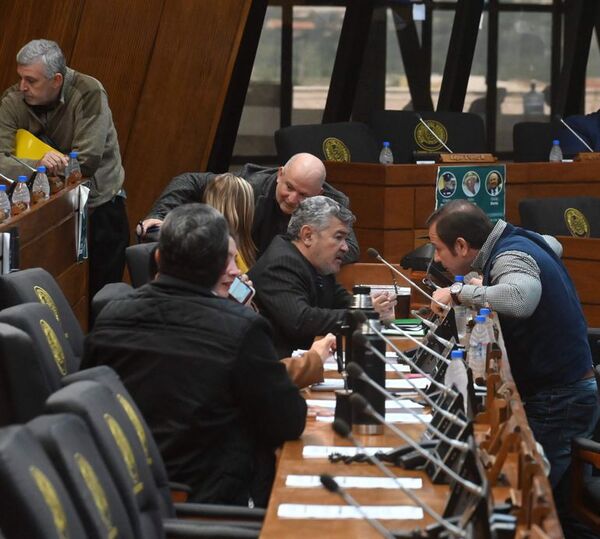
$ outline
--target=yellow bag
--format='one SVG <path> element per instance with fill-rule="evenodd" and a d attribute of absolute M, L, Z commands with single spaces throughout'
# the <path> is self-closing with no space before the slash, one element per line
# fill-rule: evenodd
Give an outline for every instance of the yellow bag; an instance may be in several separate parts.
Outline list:
<path fill-rule="evenodd" d="M 15 138 L 15 156 L 18 158 L 23 159 L 40 160 L 48 151 L 58 152 L 58 151 L 45 143 L 28 131 L 24 129 L 18 129 Z"/>

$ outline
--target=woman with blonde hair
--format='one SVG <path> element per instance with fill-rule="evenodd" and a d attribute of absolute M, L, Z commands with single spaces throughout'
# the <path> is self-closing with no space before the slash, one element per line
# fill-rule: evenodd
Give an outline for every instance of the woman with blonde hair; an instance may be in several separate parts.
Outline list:
<path fill-rule="evenodd" d="M 237 264 L 242 273 L 246 273 L 256 260 L 256 247 L 251 237 L 252 225 L 254 217 L 254 194 L 251 185 L 245 180 L 230 173 L 224 173 L 214 177 L 207 185 L 204 194 L 203 201 L 221 212 L 227 220 L 230 229 L 230 233 L 235 240 L 238 250 Z"/>

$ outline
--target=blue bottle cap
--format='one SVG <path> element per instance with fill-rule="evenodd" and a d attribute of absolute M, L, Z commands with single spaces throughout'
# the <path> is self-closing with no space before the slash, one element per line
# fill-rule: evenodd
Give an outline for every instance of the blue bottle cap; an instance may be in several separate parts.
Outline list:
<path fill-rule="evenodd" d="M 463 359 L 463 350 L 455 349 L 457 350 L 452 350 L 451 355 L 451 359 Z"/>
<path fill-rule="evenodd" d="M 37 171 L 40 173 L 46 173 L 46 167 L 42 165 L 42 166 L 37 167 Z"/>
<path fill-rule="evenodd" d="M 0 184 L 0 191 L 4 191 L 4 193 L 7 189 L 7 186 L 4 184 Z"/>
<path fill-rule="evenodd" d="M 28 179 L 27 176 L 23 175 L 19 175 L 21 176 L 18 176 L 18 182 L 27 182 Z"/>
<path fill-rule="evenodd" d="M 557 139 L 554 139 L 553 141 L 553 145 L 559 145 L 560 143 L 561 142 Z"/>
<path fill-rule="evenodd" d="M 476 323 L 485 323 L 486 321 L 486 316 L 477 315 L 475 318 Z"/>
<path fill-rule="evenodd" d="M 387 141 L 384 141 L 383 144 L 384 147 L 389 147 L 390 145 L 391 144 Z"/>
<path fill-rule="evenodd" d="M 491 309 L 487 308 L 481 308 L 479 312 L 480 315 L 485 316 L 489 316 L 491 313 Z"/>
<path fill-rule="evenodd" d="M 456 282 L 464 282 L 464 276 L 462 275 L 455 275 L 454 280 Z"/>
<path fill-rule="evenodd" d="M 69 154 L 70 157 L 73 158 L 77 158 L 78 156 L 78 152 L 76 151 L 71 151 Z"/>

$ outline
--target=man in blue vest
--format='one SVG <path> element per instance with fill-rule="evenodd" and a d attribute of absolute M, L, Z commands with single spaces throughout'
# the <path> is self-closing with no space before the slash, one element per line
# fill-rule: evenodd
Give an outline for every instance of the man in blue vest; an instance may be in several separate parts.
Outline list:
<path fill-rule="evenodd" d="M 556 240 L 514 226 L 502 220 L 493 225 L 481 209 L 465 200 L 457 200 L 444 205 L 430 216 L 427 222 L 430 239 L 435 248 L 435 259 L 455 275 L 466 275 L 475 270 L 480 276 L 463 285 L 456 283 L 451 287 L 437 290 L 434 294 L 435 299 L 447 305 L 464 305 L 475 308 L 490 306 L 498 315 L 514 380 L 522 398 L 529 424 L 537 441 L 541 444 L 551 465 L 550 479 L 565 538 L 597 537 L 570 514 L 568 498 L 571 455 L 571 440 L 576 437 L 590 437 L 598 419 L 598 395 L 587 336 L 587 325 L 574 285 L 559 257 L 560 245 Z M 440 312 L 440 307 L 432 302 L 432 308 Z"/>

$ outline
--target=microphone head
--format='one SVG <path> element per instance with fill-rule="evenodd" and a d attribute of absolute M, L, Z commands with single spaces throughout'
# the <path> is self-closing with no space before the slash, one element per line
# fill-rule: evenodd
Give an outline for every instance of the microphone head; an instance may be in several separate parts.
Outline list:
<path fill-rule="evenodd" d="M 332 425 L 333 430 L 341 437 L 346 438 L 351 433 L 351 429 L 349 425 L 342 419 L 336 418 Z"/>
<path fill-rule="evenodd" d="M 339 491 L 339 486 L 335 479 L 331 475 L 327 474 L 320 475 L 320 480 L 322 484 L 329 492 L 336 493 Z"/>
<path fill-rule="evenodd" d="M 367 320 L 367 318 L 363 310 L 352 310 L 350 311 L 349 312 L 349 316 L 352 317 L 356 325 L 364 324 Z"/>
<path fill-rule="evenodd" d="M 353 345 L 354 345 L 367 348 L 368 342 L 365 336 L 360 329 L 358 329 L 353 332 L 352 337 Z"/>
<path fill-rule="evenodd" d="M 370 405 L 366 399 L 361 395 L 357 393 L 353 393 L 350 397 L 350 401 L 354 409 L 360 412 L 367 412 L 367 409 L 370 408 Z"/>
<path fill-rule="evenodd" d="M 355 362 L 351 360 L 346 366 L 346 370 L 349 375 L 354 378 L 360 378 L 364 375 L 364 371 L 362 367 Z"/>
<path fill-rule="evenodd" d="M 367 250 L 367 254 L 373 258 L 379 259 L 380 258 L 380 254 L 379 253 L 376 249 L 372 248 L 368 248 Z"/>

